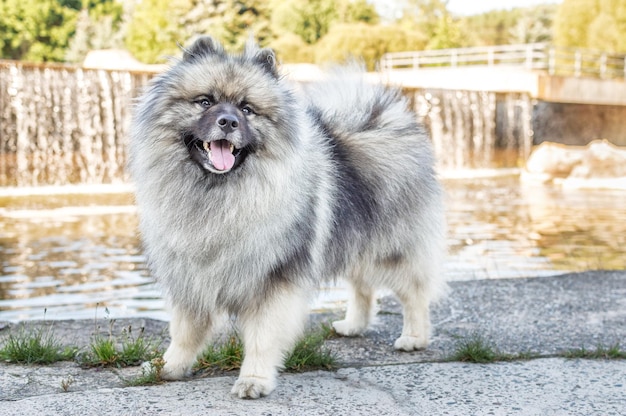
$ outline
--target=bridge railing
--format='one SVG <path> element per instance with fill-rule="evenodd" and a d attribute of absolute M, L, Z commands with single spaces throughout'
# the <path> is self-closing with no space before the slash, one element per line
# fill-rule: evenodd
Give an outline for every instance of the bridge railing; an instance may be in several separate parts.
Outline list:
<path fill-rule="evenodd" d="M 626 55 L 586 49 L 559 47 L 544 43 L 527 44 L 491 46 L 406 52 L 387 53 L 381 58 L 380 67 L 382 71 L 450 67 L 473 66 L 510 66 L 533 70 L 545 71 L 552 75 L 587 76 L 606 78 L 626 78 Z"/>

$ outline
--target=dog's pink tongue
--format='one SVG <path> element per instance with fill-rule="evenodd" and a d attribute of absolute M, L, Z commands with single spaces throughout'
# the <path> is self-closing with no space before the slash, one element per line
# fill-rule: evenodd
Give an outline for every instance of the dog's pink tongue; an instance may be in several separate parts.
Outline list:
<path fill-rule="evenodd" d="M 210 160 L 213 165 L 216 169 L 224 171 L 229 170 L 233 167 L 235 162 L 235 158 L 230 149 L 230 143 L 226 140 L 217 140 L 209 143 L 210 149 Z"/>

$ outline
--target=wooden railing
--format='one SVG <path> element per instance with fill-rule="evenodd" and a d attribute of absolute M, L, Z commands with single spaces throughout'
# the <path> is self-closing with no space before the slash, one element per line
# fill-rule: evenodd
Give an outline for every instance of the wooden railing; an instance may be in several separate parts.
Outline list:
<path fill-rule="evenodd" d="M 473 66 L 510 66 L 533 70 L 545 71 L 551 75 L 582 76 L 589 76 L 603 78 L 626 78 L 626 55 L 593 50 L 559 47 L 543 43 L 509 45 L 433 50 L 410 52 L 397 52 L 384 54 L 380 62 L 381 71 L 450 67 Z"/>

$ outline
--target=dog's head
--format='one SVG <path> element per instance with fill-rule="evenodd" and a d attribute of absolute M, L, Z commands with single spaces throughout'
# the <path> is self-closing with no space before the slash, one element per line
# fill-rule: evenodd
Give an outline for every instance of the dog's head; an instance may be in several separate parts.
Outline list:
<path fill-rule="evenodd" d="M 284 84 L 278 73 L 275 56 L 273 50 L 261 48 L 253 42 L 249 42 L 241 54 L 235 55 L 227 53 L 219 43 L 210 37 L 201 37 L 184 50 L 183 59 L 155 80 L 148 91 L 140 100 L 138 119 L 150 119 L 158 129 L 152 128 L 157 134 L 156 140 L 162 140 L 173 146 L 184 146 L 187 152 L 186 159 L 194 163 L 207 173 L 223 175 L 235 171 L 255 157 L 277 157 L 286 143 L 296 136 L 292 123 L 294 100 L 290 91 Z"/>

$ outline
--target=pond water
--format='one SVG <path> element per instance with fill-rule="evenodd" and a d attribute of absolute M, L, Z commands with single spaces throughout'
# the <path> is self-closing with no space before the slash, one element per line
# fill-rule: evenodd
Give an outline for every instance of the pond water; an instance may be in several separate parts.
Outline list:
<path fill-rule="evenodd" d="M 39 319 L 76 319 L 108 316 L 114 318 L 142 316 L 168 320 L 159 289 L 146 267 L 137 233 L 137 219 L 131 191 L 128 186 L 80 193 L 33 195 L 19 195 L 9 192 L 0 193 L 0 321 Z M 498 175 L 489 177 L 443 180 L 447 195 L 447 215 L 449 226 L 449 252 L 444 274 L 451 280 L 490 279 L 539 276 L 592 269 L 626 269 L 626 191 L 602 190 L 574 190 L 548 186 L 522 185 L 517 175 Z M 340 285 L 321 289 L 315 308 L 334 306 L 348 297 L 344 287 Z"/>

